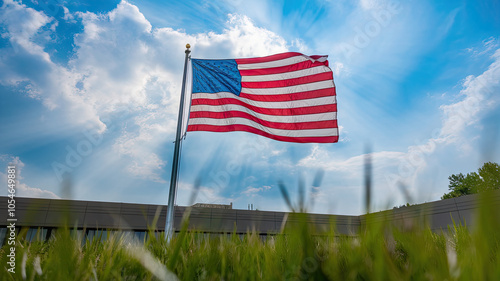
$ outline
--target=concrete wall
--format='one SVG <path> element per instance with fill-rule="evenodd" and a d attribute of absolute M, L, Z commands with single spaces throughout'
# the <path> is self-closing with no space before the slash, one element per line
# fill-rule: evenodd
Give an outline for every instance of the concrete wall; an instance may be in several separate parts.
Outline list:
<path fill-rule="evenodd" d="M 144 231 L 155 225 L 157 230 L 163 230 L 165 226 L 166 214 L 166 205 L 155 205 L 69 200 L 47 199 L 39 199 L 16 197 L 16 216 L 17 220 L 16 227 L 34 227 L 55 228 L 63 226 L 67 222 L 72 227 L 91 229 L 119 229 Z M 191 208 L 189 228 L 204 232 L 215 232 L 219 233 L 228 232 L 246 233 L 248 231 L 255 231 L 261 234 L 270 234 L 279 232 L 285 218 L 289 222 L 295 219 L 284 212 L 278 212 L 230 209 L 206 208 Z M 330 228 L 331 222 L 335 223 L 341 232 L 347 234 L 358 232 L 360 221 L 359 216 L 339 216 L 311 214 L 308 219 L 310 223 L 315 225 L 320 229 L 326 230 Z M 7 202 L 8 197 L 0 197 L 0 227 L 5 226 L 7 221 L 7 204 L 1 204 L 1 202 Z M 179 206 L 175 208 L 174 223 L 175 228 L 179 229 L 186 207 Z"/>
<path fill-rule="evenodd" d="M 453 228 L 453 223 L 465 225 L 470 229 L 474 229 L 476 225 L 476 215 L 481 204 L 488 204 L 496 211 L 500 212 L 500 190 L 485 193 L 482 197 L 482 193 L 426 203 L 407 207 L 396 208 L 392 210 L 385 211 L 371 214 L 369 220 L 376 222 L 384 221 L 389 222 L 395 225 L 403 228 L 410 229 L 418 225 L 428 224 L 433 231 L 447 231 L 449 226 Z M 368 219 L 367 215 L 363 215 L 359 217 L 361 225 L 365 225 Z"/>
<path fill-rule="evenodd" d="M 48 199 L 39 199 L 16 197 L 16 227 L 33 227 L 56 228 L 62 226 L 66 220 L 71 227 L 91 229 L 117 229 L 145 231 L 155 223 L 157 230 L 163 230 L 165 225 L 166 211 L 166 206 L 156 205 L 103 202 Z M 445 230 L 455 222 L 474 227 L 474 215 L 481 202 L 478 195 L 466 196 L 395 209 L 361 216 L 330 215 L 310 214 L 307 221 L 321 231 L 328 231 L 333 222 L 336 226 L 338 233 L 351 235 L 355 234 L 369 221 L 384 221 L 401 227 L 408 228 L 427 222 L 434 231 Z M 263 235 L 279 232 L 284 221 L 291 222 L 297 219 L 283 212 L 257 211 L 230 209 L 200 208 L 192 208 L 191 212 L 189 228 L 205 232 L 221 233 L 235 231 L 240 234 L 249 231 L 255 231 Z M 7 223 L 7 197 L 0 197 L 0 227 L 5 227 Z M 181 220 L 186 207 L 176 207 L 174 222 L 175 228 L 179 230 Z M 500 190 L 488 194 L 491 204 L 500 208 Z"/>

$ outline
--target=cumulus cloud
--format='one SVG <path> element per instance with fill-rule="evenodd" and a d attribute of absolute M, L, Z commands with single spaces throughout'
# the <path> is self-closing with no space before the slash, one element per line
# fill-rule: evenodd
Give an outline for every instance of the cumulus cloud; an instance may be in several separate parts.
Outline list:
<path fill-rule="evenodd" d="M 25 165 L 19 158 L 9 155 L 0 155 L 0 163 L 4 163 L 3 167 L 6 167 L 11 164 L 16 167 L 16 175 L 17 181 L 15 191 L 16 189 L 16 196 L 21 197 L 42 198 L 57 199 L 61 198 L 51 191 L 39 188 L 31 187 L 21 181 L 23 180 L 22 171 Z M 0 171 L 0 187 L 2 196 L 8 195 L 7 190 L 8 174 Z"/>
<path fill-rule="evenodd" d="M 55 63 L 40 43 L 35 43 L 33 38 L 42 28 L 56 20 L 22 4 L 5 0 L 2 10 L 2 22 L 8 31 L 1 36 L 8 37 L 13 48 L 1 49 L 0 64 L 7 71 L 0 73 L 0 83 L 18 87 L 24 80 L 28 85 L 24 88 L 34 98 L 40 99 L 49 110 L 59 110 L 73 126 L 95 127 L 102 134 L 107 128 L 102 120 L 117 118 L 130 120 L 122 130 L 122 134 L 116 139 L 113 150 L 129 161 L 128 171 L 131 175 L 159 182 L 164 182 L 160 175 L 166 163 L 156 152 L 164 143 L 170 140 L 175 130 L 182 74 L 183 52 L 186 43 L 191 43 L 194 57 L 221 58 L 259 56 L 286 51 L 289 47 L 285 39 L 270 31 L 256 26 L 248 17 L 236 14 L 228 15 L 227 27 L 220 33 L 213 32 L 194 34 L 168 28 L 154 28 L 136 6 L 124 1 L 108 13 L 77 12 L 73 14 L 65 7 L 63 20 L 72 21 L 79 20 L 83 26 L 83 31 L 74 37 L 74 54 L 66 66 Z M 30 61 L 30 68 L 19 63 L 23 61 Z"/>
<path fill-rule="evenodd" d="M 32 44 L 31 39 L 38 33 L 39 29 L 52 21 L 52 19 L 44 14 L 12 0 L 5 0 L 0 11 L 0 22 L 7 27 L 7 33 L 1 35 L 8 37 L 12 42 L 16 42 L 19 44 L 37 48 Z"/>
<path fill-rule="evenodd" d="M 443 113 L 443 123 L 440 136 L 445 142 L 456 142 L 462 139 L 468 139 L 463 133 L 466 127 L 476 124 L 480 119 L 484 113 L 498 106 L 498 91 L 500 91 L 500 84 L 499 80 L 500 74 L 500 49 L 498 49 L 492 57 L 494 61 L 484 73 L 476 77 L 471 75 L 466 78 L 463 84 L 463 88 L 460 92 L 459 96 L 461 100 L 451 104 L 440 106 Z"/>
<path fill-rule="evenodd" d="M 15 86 L 25 83 L 25 92 L 34 98 L 40 99 L 49 110 L 60 109 L 74 123 L 78 125 L 91 123 L 96 124 L 103 130 L 105 126 L 98 118 L 94 109 L 82 93 L 75 87 L 79 74 L 54 63 L 42 45 L 35 43 L 35 36 L 41 32 L 41 28 L 54 21 L 42 13 L 17 2 L 11 1 L 5 1 L 0 13 L 0 17 L 7 31 L 1 36 L 8 39 L 11 46 L 0 50 L 0 67 L 4 70 L 0 75 L 0 84 Z M 76 116 L 74 112 L 80 112 Z"/>
<path fill-rule="evenodd" d="M 496 95 L 500 90 L 500 50 L 497 50 L 492 57 L 494 61 L 482 74 L 476 77 L 468 76 L 463 83 L 463 88 L 457 96 L 459 100 L 453 103 L 440 106 L 442 113 L 442 126 L 435 130 L 430 138 L 422 142 L 408 147 L 406 151 L 389 151 L 373 152 L 368 155 L 372 160 L 374 172 L 375 189 L 396 191 L 401 184 L 415 191 L 419 174 L 425 169 L 432 154 L 445 147 L 454 144 L 460 152 L 464 154 L 464 147 L 469 146 L 471 141 L 480 135 L 480 129 L 477 136 L 471 135 L 471 128 L 477 126 L 484 115 L 498 108 L 498 95 Z M 363 177 L 363 166 L 366 154 L 359 155 L 345 159 L 337 159 L 336 155 L 318 145 L 313 145 L 310 154 L 298 162 L 299 166 L 310 168 L 341 172 L 342 178 L 355 180 Z"/>

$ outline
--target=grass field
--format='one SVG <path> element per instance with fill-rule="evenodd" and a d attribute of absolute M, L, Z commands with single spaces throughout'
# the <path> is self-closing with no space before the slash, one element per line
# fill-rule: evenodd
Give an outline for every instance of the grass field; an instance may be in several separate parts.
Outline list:
<path fill-rule="evenodd" d="M 477 214 L 475 230 L 469 230 L 464 226 L 455 226 L 446 233 L 434 233 L 426 226 L 406 230 L 381 223 L 372 223 L 368 215 L 366 227 L 358 235 L 350 237 L 336 235 L 334 224 L 329 233 L 317 233 L 306 223 L 307 215 L 300 213 L 291 214 L 300 218 L 294 225 L 289 224 L 282 232 L 264 239 L 252 232 L 243 236 L 234 234 L 211 235 L 188 231 L 186 225 L 168 244 L 162 234 L 151 233 L 142 241 L 118 232 L 101 237 L 94 236 L 92 240 L 82 241 L 67 228 L 57 230 L 49 242 L 34 242 L 18 241 L 16 249 L 16 273 L 7 272 L 7 245 L 2 248 L 1 259 L 2 267 L 1 280 L 8 280 L 500 280 L 500 211 L 487 202 L 487 196 L 483 196 L 481 207 Z"/>

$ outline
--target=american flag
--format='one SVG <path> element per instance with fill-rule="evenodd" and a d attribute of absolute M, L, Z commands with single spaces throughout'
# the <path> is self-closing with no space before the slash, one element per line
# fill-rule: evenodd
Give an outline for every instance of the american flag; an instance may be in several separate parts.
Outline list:
<path fill-rule="evenodd" d="M 307 56 L 293 51 L 269 56 L 254 58 L 219 60 L 192 59 L 193 80 L 190 113 L 187 131 L 205 131 L 218 132 L 245 131 L 280 141 L 302 143 L 330 143 L 337 142 L 339 137 L 338 131 L 336 94 L 332 71 L 328 66 L 327 56 Z"/>

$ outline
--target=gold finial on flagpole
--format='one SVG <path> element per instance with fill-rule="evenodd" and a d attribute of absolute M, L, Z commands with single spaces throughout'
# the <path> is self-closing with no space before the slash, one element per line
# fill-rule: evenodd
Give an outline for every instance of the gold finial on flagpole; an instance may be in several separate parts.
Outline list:
<path fill-rule="evenodd" d="M 191 47 L 189 43 L 187 45 L 186 43 L 186 48 L 189 49 Z"/>

